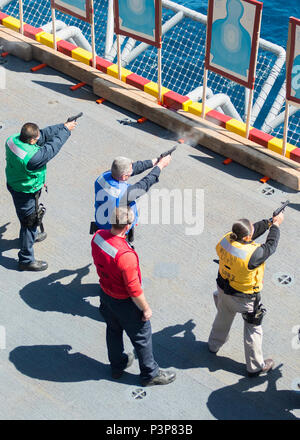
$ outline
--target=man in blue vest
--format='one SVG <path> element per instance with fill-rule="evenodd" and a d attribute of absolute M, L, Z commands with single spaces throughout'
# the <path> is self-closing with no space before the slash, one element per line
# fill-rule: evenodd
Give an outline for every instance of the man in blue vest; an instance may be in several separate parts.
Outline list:
<path fill-rule="evenodd" d="M 113 162 L 110 171 L 106 171 L 97 178 L 95 182 L 95 217 L 96 229 L 111 229 L 111 225 L 110 220 L 115 208 L 122 206 L 130 206 L 134 213 L 135 218 L 127 234 L 127 240 L 133 243 L 133 235 L 134 227 L 138 221 L 138 214 L 136 204 L 136 200 L 148 191 L 153 184 L 158 182 L 161 170 L 169 164 L 171 160 L 171 154 L 162 158 L 157 158 L 149 160 L 133 162 L 129 159 L 125 157 L 117 157 Z M 135 184 L 131 185 L 127 182 L 130 177 L 142 173 L 152 167 L 152 171 Z"/>
<path fill-rule="evenodd" d="M 18 254 L 19 260 L 19 270 L 38 271 L 47 270 L 48 264 L 44 261 L 39 261 L 34 258 L 33 244 L 46 238 L 47 234 L 43 231 L 38 234 L 37 230 L 38 220 L 37 216 L 38 210 L 38 199 L 45 183 L 46 175 L 46 165 L 60 150 L 69 137 L 76 125 L 76 121 L 71 121 L 64 124 L 59 124 L 40 130 L 36 124 L 32 123 L 27 123 L 22 127 L 21 132 L 8 138 L 6 142 L 6 169 L 7 187 L 12 196 L 18 218 L 21 224 L 20 235 L 20 250 Z"/>

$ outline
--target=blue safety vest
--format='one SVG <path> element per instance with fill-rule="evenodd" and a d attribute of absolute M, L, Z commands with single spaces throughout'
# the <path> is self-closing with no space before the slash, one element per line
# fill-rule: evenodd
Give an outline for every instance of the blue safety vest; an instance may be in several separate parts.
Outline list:
<path fill-rule="evenodd" d="M 113 178 L 109 170 L 98 177 L 95 183 L 95 221 L 99 229 L 111 229 L 111 225 L 110 221 L 112 213 L 115 208 L 119 207 L 120 201 L 130 185 L 124 181 L 118 181 Z M 135 201 L 129 204 L 134 213 L 135 219 L 131 227 L 133 227 L 137 224 L 138 220 L 138 213 L 136 203 Z"/>

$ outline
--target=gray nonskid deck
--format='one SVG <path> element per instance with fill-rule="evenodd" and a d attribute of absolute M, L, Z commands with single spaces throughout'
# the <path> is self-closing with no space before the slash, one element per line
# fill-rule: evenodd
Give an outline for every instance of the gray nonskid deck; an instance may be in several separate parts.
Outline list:
<path fill-rule="evenodd" d="M 265 419 L 291 419 L 300 417 L 300 395 L 292 390 L 292 384 L 300 375 L 300 352 L 295 345 L 294 327 L 300 325 L 299 268 L 299 194 L 272 182 L 262 185 L 257 174 L 234 163 L 227 166 L 222 165 L 223 158 L 203 148 L 184 144 L 179 146 L 170 165 L 162 171 L 159 183 L 153 189 L 204 189 L 204 231 L 197 236 L 185 235 L 186 225 L 162 225 L 140 224 L 137 229 L 135 246 L 140 257 L 145 293 L 153 311 L 152 326 L 155 357 L 162 368 L 175 368 L 178 380 L 168 386 L 145 388 L 146 394 L 142 399 L 135 399 L 132 393 L 139 389 L 137 360 L 119 381 L 111 381 L 105 342 L 105 325 L 97 309 L 99 303 L 96 272 L 91 262 L 89 224 L 93 218 L 94 180 L 100 173 L 109 168 L 114 156 L 123 155 L 136 160 L 151 159 L 174 145 L 174 135 L 151 123 L 124 125 L 118 121 L 128 118 L 133 121 L 138 117 L 108 103 L 97 105 L 90 89 L 85 88 L 73 93 L 68 90 L 74 81 L 49 68 L 33 75 L 28 69 L 36 63 L 25 63 L 10 56 L 5 66 L 7 73 L 7 88 L 0 91 L 1 146 L 9 135 L 17 132 L 25 121 L 37 122 L 40 127 L 65 121 L 68 116 L 83 111 L 84 115 L 68 142 L 48 166 L 48 194 L 43 193 L 42 200 L 48 206 L 44 224 L 48 234 L 47 240 L 34 246 L 36 257 L 49 262 L 49 269 L 41 273 L 17 272 L 17 239 L 19 227 L 10 195 L 5 188 L 5 150 L 1 148 L 1 188 L 0 325 L 6 330 L 6 349 L 0 349 L 1 386 L 0 419 L 75 419 L 142 420 Z M 206 343 L 216 311 L 212 297 L 218 267 L 213 261 L 217 241 L 236 219 L 247 216 L 253 221 L 268 217 L 287 198 L 293 203 L 286 211 L 278 249 L 268 262 L 264 280 L 263 301 L 268 311 L 264 321 L 264 354 L 283 366 L 266 376 L 253 379 L 246 378 L 243 348 L 243 321 L 238 315 L 234 321 L 229 340 L 216 356 L 208 352 Z M 276 282 L 284 274 L 292 274 L 293 280 L 289 287 Z M 271 195 L 264 195 L 261 191 L 269 186 L 276 191 Z M 125 336 L 126 349 L 131 350 L 131 344 Z"/>

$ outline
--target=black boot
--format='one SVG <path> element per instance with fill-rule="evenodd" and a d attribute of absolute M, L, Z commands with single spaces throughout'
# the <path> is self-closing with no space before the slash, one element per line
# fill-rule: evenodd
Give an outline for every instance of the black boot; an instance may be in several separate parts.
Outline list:
<path fill-rule="evenodd" d="M 19 270 L 24 271 L 43 271 L 47 269 L 48 267 L 48 266 L 47 262 L 43 261 L 35 260 L 35 261 L 28 263 L 21 263 L 19 262 L 18 266 Z"/>
<path fill-rule="evenodd" d="M 158 375 L 151 379 L 147 381 L 141 381 L 142 385 L 143 386 L 160 385 L 164 385 L 168 384 L 172 382 L 176 379 L 176 373 L 169 370 L 159 370 Z"/>

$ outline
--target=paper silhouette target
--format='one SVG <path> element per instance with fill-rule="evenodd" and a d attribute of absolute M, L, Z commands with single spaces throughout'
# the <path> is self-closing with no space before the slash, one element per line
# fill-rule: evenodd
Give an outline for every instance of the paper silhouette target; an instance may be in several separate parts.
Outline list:
<path fill-rule="evenodd" d="M 142 41 L 161 48 L 161 0 L 114 0 L 115 33 L 131 37 L 137 40 Z"/>
<path fill-rule="evenodd" d="M 91 23 L 93 13 L 92 8 L 91 0 L 51 0 L 51 6 L 56 9 L 60 11 L 85 21 Z"/>
<path fill-rule="evenodd" d="M 209 0 L 208 13 L 206 52 L 205 67 L 246 87 L 250 88 L 254 88 L 258 41 L 261 19 L 262 3 L 255 0 Z"/>
<path fill-rule="evenodd" d="M 291 103 L 300 106 L 300 20 L 291 16 L 289 24 L 289 35 L 287 51 L 287 74 L 286 81 L 287 86 L 286 89 L 286 97 L 288 101 L 291 101 Z"/>

